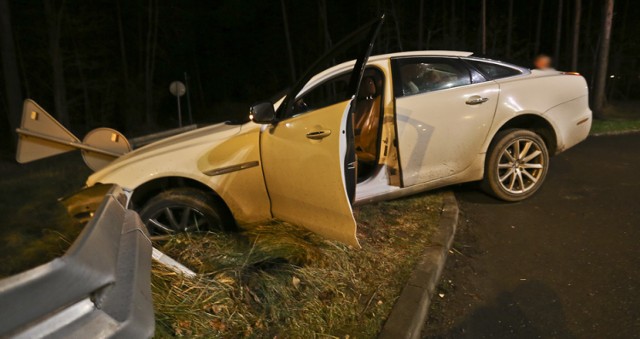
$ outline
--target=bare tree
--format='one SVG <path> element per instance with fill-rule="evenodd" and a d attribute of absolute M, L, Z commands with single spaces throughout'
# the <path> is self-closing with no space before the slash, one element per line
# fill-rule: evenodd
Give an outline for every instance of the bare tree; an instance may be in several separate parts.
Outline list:
<path fill-rule="evenodd" d="M 2 62 L 2 68 L 4 77 L 5 91 L 8 106 L 7 109 L 7 119 L 12 130 L 18 127 L 22 104 L 21 82 L 19 77 L 17 60 L 14 43 L 11 21 L 10 9 L 8 0 L 0 0 L 0 47 Z M 16 135 L 12 133 L 14 143 L 16 140 Z"/>
<path fill-rule="evenodd" d="M 120 0 L 116 0 L 116 9 L 118 28 L 118 33 L 120 48 L 120 55 L 122 64 L 124 85 L 128 87 L 129 77 L 127 56 L 125 45 L 123 24 L 122 13 L 120 2 Z"/>
<path fill-rule="evenodd" d="M 577 70 L 579 47 L 580 26 L 581 16 L 581 0 L 575 0 L 574 26 L 573 29 L 572 49 L 571 70 Z"/>
<path fill-rule="evenodd" d="M 482 32 L 482 38 L 481 36 L 482 42 L 482 55 L 486 54 L 486 0 L 482 0 L 481 18 Z"/>
<path fill-rule="evenodd" d="M 424 0 L 420 0 L 419 5 L 419 9 L 418 30 L 418 41 L 417 48 L 418 50 L 422 50 L 423 46 L 423 41 L 424 21 Z"/>
<path fill-rule="evenodd" d="M 399 50 L 401 51 L 405 50 L 403 48 L 402 40 L 399 23 L 399 18 L 396 11 L 396 8 L 394 0 L 391 0 L 391 9 L 394 20 L 396 34 L 398 46 Z"/>
<path fill-rule="evenodd" d="M 455 0 L 450 0 L 451 7 L 450 10 L 449 28 L 450 40 L 449 44 L 450 48 L 454 49 L 456 48 L 457 40 L 458 40 L 457 33 L 457 22 Z"/>
<path fill-rule="evenodd" d="M 512 44 L 512 40 L 513 18 L 513 0 L 509 0 L 508 9 L 507 31 L 507 35 L 506 54 L 507 58 L 511 57 Z"/>
<path fill-rule="evenodd" d="M 281 0 L 281 6 L 284 26 L 286 42 L 289 60 L 290 72 L 292 82 L 295 82 L 296 78 L 295 66 L 294 63 L 292 47 L 291 43 L 290 34 L 288 23 L 288 19 L 284 0 Z"/>
<path fill-rule="evenodd" d="M 149 0 L 148 9 L 147 33 L 145 55 L 145 120 L 148 125 L 155 126 L 155 116 L 153 108 L 153 82 L 155 67 L 158 32 L 158 26 L 159 8 L 157 0 Z"/>
<path fill-rule="evenodd" d="M 554 57 L 553 61 L 557 66 L 559 63 L 560 51 L 561 47 L 562 25 L 563 0 L 558 0 L 557 18 L 556 23 L 556 34 L 555 38 Z"/>
<path fill-rule="evenodd" d="M 594 107 L 594 114 L 599 118 L 603 118 L 603 111 L 605 104 L 605 93 L 607 70 L 608 65 L 611 34 L 613 19 L 614 0 L 605 0 L 604 17 L 601 33 L 601 44 L 598 55 L 597 72 L 597 77 L 595 86 Z"/>
<path fill-rule="evenodd" d="M 53 0 L 43 0 L 48 27 L 49 49 L 53 74 L 53 83 L 55 112 L 54 113 L 62 125 L 69 126 L 69 119 L 64 71 L 64 65 L 62 51 L 60 44 L 61 37 L 62 21 L 64 10 L 64 2 L 57 6 Z"/>
<path fill-rule="evenodd" d="M 544 0 L 540 0 L 538 9 L 536 26 L 535 43 L 534 50 L 534 54 L 537 55 L 540 53 L 540 44 L 541 34 L 542 20 L 544 4 Z"/>
<path fill-rule="evenodd" d="M 331 49 L 332 45 L 332 40 L 330 35 L 328 22 L 327 7 L 326 0 L 319 0 L 318 3 L 319 9 L 319 13 L 323 34 L 324 48 L 325 52 Z"/>

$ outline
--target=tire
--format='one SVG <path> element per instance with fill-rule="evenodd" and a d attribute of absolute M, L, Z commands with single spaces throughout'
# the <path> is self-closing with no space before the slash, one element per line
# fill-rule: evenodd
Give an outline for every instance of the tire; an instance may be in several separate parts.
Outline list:
<path fill-rule="evenodd" d="M 547 175 L 549 164 L 549 155 L 547 147 L 543 139 L 537 134 L 529 130 L 517 129 L 510 129 L 497 133 L 490 147 L 485 164 L 485 175 L 481 185 L 484 191 L 499 199 L 510 202 L 520 201 L 529 198 L 541 187 Z M 512 155 L 516 153 L 520 153 L 516 158 Z"/>
<path fill-rule="evenodd" d="M 222 201 L 215 196 L 194 188 L 182 187 L 164 191 L 150 199 L 139 212 L 141 218 L 147 227 L 151 235 L 165 235 L 183 232 L 220 231 L 228 231 L 233 230 L 235 225 L 231 214 Z"/>

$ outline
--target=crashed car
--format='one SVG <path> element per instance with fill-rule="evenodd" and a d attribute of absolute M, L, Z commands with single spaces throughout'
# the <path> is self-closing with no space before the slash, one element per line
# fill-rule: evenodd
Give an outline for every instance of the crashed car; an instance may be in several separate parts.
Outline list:
<path fill-rule="evenodd" d="M 542 186 L 549 167 L 549 158 L 572 147 L 586 138 L 590 129 L 592 117 L 588 104 L 587 84 L 581 75 L 556 71 L 534 71 L 500 61 L 474 57 L 472 53 L 451 51 L 420 51 L 368 56 L 381 22 L 377 22 L 355 35 L 368 37 L 369 45 L 358 58 L 303 77 L 284 97 L 274 103 L 266 102 L 251 107 L 251 120 L 242 124 L 221 123 L 171 137 L 124 154 L 91 175 L 86 182 L 87 190 L 96 189 L 105 184 L 118 184 L 129 192 L 129 207 L 137 210 L 153 234 L 194 230 L 228 228 L 236 224 L 255 223 L 275 218 L 303 226 L 327 238 L 358 246 L 355 221 L 352 212 L 353 205 L 398 198 L 457 183 L 479 181 L 486 192 L 504 201 L 518 201 L 530 197 Z"/>

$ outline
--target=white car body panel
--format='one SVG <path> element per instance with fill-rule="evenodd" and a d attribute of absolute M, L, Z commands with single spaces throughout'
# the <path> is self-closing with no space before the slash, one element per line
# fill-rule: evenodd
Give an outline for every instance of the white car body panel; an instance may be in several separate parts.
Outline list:
<path fill-rule="evenodd" d="M 250 223 L 271 219 L 270 205 L 260 166 L 253 167 L 220 175 L 211 176 L 204 173 L 217 169 L 260 160 L 259 147 L 260 126 L 252 123 L 248 123 L 241 126 L 219 124 L 189 132 L 157 142 L 124 155 L 102 170 L 95 173 L 88 178 L 86 185 L 90 187 L 98 183 L 108 184 L 115 183 L 128 190 L 133 190 L 154 180 L 165 178 L 185 178 L 193 180 L 208 187 L 223 199 L 239 223 Z"/>
<path fill-rule="evenodd" d="M 396 99 L 396 121 L 399 138 L 399 145 L 402 174 L 404 187 L 444 178 L 459 173 L 470 166 L 476 154 L 483 152 L 482 145 L 486 139 L 493 120 L 499 92 L 497 83 L 491 81 L 482 83 L 407 96 Z M 490 99 L 486 102 L 478 105 L 467 105 L 466 100 L 472 96 L 480 96 Z"/>

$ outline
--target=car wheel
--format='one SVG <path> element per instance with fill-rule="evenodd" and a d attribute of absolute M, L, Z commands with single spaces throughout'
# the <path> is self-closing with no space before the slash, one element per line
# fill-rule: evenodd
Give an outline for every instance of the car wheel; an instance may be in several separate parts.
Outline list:
<path fill-rule="evenodd" d="M 150 199 L 139 212 L 141 218 L 147 227 L 151 235 L 156 236 L 174 234 L 179 232 L 222 231 L 232 230 L 234 225 L 232 216 L 226 207 L 215 196 L 194 188 L 181 187 L 168 190 L 161 193 Z"/>
<path fill-rule="evenodd" d="M 513 202 L 523 200 L 533 195 L 541 186 L 547 174 L 549 163 L 549 154 L 544 140 L 537 134 L 528 130 L 513 129 L 500 132 L 496 135 L 488 153 L 485 168 L 485 176 L 481 187 L 488 193 L 502 200 Z"/>

